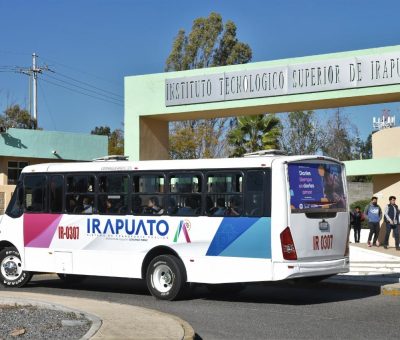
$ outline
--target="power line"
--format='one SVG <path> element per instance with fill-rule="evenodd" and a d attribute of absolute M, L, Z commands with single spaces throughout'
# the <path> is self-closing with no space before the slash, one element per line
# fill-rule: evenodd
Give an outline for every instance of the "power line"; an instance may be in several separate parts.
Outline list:
<path fill-rule="evenodd" d="M 78 68 L 72 67 L 62 63 L 55 61 L 54 59 L 50 59 L 42 56 L 43 61 L 45 61 L 47 60 L 53 63 L 61 66 L 68 69 L 73 70 L 76 72 L 77 72 L 88 75 L 94 78 L 99 79 L 108 83 L 116 85 L 120 85 L 120 84 L 114 81 L 109 81 L 111 80 L 101 77 L 100 77 L 97 75 L 92 74 L 84 70 L 82 70 Z"/>
<path fill-rule="evenodd" d="M 68 75 L 50 70 L 46 64 L 44 67 L 36 67 L 35 58 L 39 57 L 35 54 L 33 54 L 33 64 L 32 68 L 21 67 L 17 66 L 5 65 L 0 66 L 0 72 L 4 73 L 9 72 L 22 73 L 34 78 L 35 83 L 40 73 L 41 75 L 40 79 L 48 83 L 82 95 L 106 102 L 123 107 L 124 105 L 123 96 L 107 90 L 102 89 L 99 87 L 72 77 Z M 69 81 L 50 75 L 47 73 L 45 74 L 41 71 L 49 71 L 71 81 Z M 76 69 L 81 73 L 85 73 L 101 80 L 102 78 L 81 70 Z M 54 63 L 70 69 L 75 69 L 63 64 L 53 61 Z M 43 95 L 45 102 L 48 108 L 47 100 L 44 95 Z M 6 52 L 0 50 L 0 53 L 8 53 Z M 50 77 L 53 81 L 46 79 Z M 9 52 L 13 55 L 17 53 Z M 51 116 L 50 109 L 49 112 Z"/>
<path fill-rule="evenodd" d="M 110 101 L 115 101 L 122 105 L 123 103 L 123 96 L 119 95 L 107 90 L 104 90 L 100 88 L 85 82 L 79 80 L 61 73 L 48 69 L 48 67 L 43 68 L 65 78 L 70 79 L 75 82 L 80 83 L 87 86 L 83 87 L 47 74 L 45 75 L 59 82 L 67 84 L 71 86 L 76 87 L 85 91 L 93 93 L 102 97 L 107 97 L 105 98 L 112 100 Z M 23 67 L 17 66 L 6 65 L 4 66 L 0 66 L 0 72 L 4 73 L 7 72 L 23 73 L 24 74 L 31 75 L 31 70 Z M 87 87 L 90 87 L 95 89 L 99 91 L 93 90 Z M 75 92 L 83 94 L 82 92 L 77 91 Z"/>
<path fill-rule="evenodd" d="M 41 92 L 43 98 L 48 111 L 52 122 L 55 129 L 57 130 L 57 128 L 54 118 L 53 120 L 53 116 L 48 104 L 43 87 L 42 87 L 40 82 L 38 83 L 40 88 Z"/>
<path fill-rule="evenodd" d="M 110 91 L 106 90 L 104 90 L 89 83 L 84 82 L 73 78 L 69 76 L 63 74 L 59 72 L 55 72 L 56 74 L 66 78 L 82 84 L 92 87 L 98 90 L 103 92 L 108 93 L 116 97 L 123 99 L 124 97 L 118 94 L 116 94 Z"/>
<path fill-rule="evenodd" d="M 9 72 L 18 72 L 19 69 L 22 69 L 22 67 L 14 66 L 0 66 L 0 71 Z"/>
<path fill-rule="evenodd" d="M 48 80 L 43 78 L 40 79 L 42 80 L 53 85 L 66 89 L 70 91 L 78 93 L 92 98 L 100 100 L 117 105 L 123 107 L 123 104 L 109 100 L 99 97 L 88 94 L 77 90 L 54 82 Z"/>
<path fill-rule="evenodd" d="M 62 83 L 75 87 L 82 90 L 87 91 L 106 98 L 120 102 L 122 105 L 123 101 L 118 98 L 115 98 L 111 96 L 105 94 L 91 89 L 80 86 L 75 84 L 58 78 L 50 75 L 46 73 L 46 77 L 48 77 Z"/>
<path fill-rule="evenodd" d="M 20 52 L 8 51 L 4 50 L 0 50 L 0 53 L 3 54 L 21 55 L 26 56 L 31 55 L 30 53 Z"/>

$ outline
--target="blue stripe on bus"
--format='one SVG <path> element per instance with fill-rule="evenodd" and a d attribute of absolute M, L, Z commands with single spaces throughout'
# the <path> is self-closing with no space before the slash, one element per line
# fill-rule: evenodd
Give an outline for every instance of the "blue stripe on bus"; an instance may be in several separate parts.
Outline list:
<path fill-rule="evenodd" d="M 271 219 L 266 217 L 260 218 L 254 218 L 238 217 L 240 218 L 225 217 L 222 221 L 214 237 L 206 254 L 208 256 L 227 256 L 236 257 L 259 258 L 271 258 Z"/>

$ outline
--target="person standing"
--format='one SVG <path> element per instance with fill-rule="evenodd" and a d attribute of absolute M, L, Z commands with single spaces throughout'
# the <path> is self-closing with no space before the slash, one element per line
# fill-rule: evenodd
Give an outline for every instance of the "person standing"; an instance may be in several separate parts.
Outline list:
<path fill-rule="evenodd" d="M 368 225 L 370 230 L 368 238 L 368 246 L 371 247 L 371 240 L 373 236 L 373 241 L 372 245 L 377 247 L 377 241 L 379 233 L 380 228 L 379 227 L 379 223 L 382 216 L 382 212 L 381 207 L 377 204 L 378 198 L 374 196 L 374 197 L 371 198 L 371 202 L 365 208 L 364 213 L 365 215 L 368 219 Z"/>
<path fill-rule="evenodd" d="M 352 213 L 352 222 L 354 233 L 354 237 L 355 243 L 359 243 L 360 241 L 361 223 L 363 220 L 363 215 L 361 211 L 359 206 L 356 206 L 354 211 Z"/>
<path fill-rule="evenodd" d="M 384 218 L 384 219 L 386 223 L 386 231 L 384 243 L 384 248 L 388 250 L 388 245 L 390 233 L 392 229 L 394 234 L 396 250 L 400 250 L 399 243 L 399 232 L 398 228 L 399 216 L 399 212 L 398 207 L 395 202 L 396 202 L 396 197 L 394 196 L 390 196 L 389 199 L 389 203 L 385 209 Z"/>

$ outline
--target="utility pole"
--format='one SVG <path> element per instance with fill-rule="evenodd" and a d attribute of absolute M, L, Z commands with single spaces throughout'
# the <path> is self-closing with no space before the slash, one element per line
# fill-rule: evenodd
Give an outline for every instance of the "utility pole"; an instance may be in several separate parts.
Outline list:
<path fill-rule="evenodd" d="M 38 56 L 35 52 L 32 55 L 32 67 L 28 68 L 24 67 L 16 67 L 15 71 L 29 76 L 29 110 L 30 114 L 34 119 L 36 123 L 36 128 L 38 125 L 38 97 L 37 92 L 38 94 L 37 88 L 38 74 L 42 74 L 44 71 L 55 72 L 46 65 L 43 67 L 37 66 L 36 59 Z"/>
<path fill-rule="evenodd" d="M 33 85 L 32 83 L 33 89 L 33 97 L 32 95 L 33 103 L 33 117 L 37 123 L 37 83 L 38 73 L 42 73 L 42 70 L 39 66 L 37 69 L 36 64 L 36 57 L 37 57 L 36 53 L 33 53 L 32 56 L 32 66 L 31 70 L 33 78 Z"/>

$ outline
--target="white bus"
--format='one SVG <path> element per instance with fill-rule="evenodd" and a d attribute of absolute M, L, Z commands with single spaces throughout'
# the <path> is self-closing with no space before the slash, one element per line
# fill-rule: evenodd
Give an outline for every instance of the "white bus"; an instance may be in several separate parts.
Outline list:
<path fill-rule="evenodd" d="M 145 279 L 152 295 L 160 299 L 171 300 L 177 298 L 187 283 L 220 284 L 272 281 L 308 277 L 320 279 L 349 270 L 349 251 L 348 247 L 349 219 L 345 171 L 342 163 L 330 158 L 315 156 L 290 156 L 256 153 L 243 158 L 131 162 L 105 158 L 91 162 L 43 164 L 24 167 L 11 201 L 0 222 L 0 281 L 5 287 L 20 287 L 28 283 L 33 273 L 48 272 L 57 273 L 62 279 L 74 281 L 89 276 L 102 276 Z"/>

